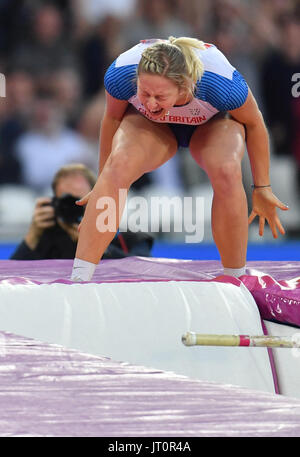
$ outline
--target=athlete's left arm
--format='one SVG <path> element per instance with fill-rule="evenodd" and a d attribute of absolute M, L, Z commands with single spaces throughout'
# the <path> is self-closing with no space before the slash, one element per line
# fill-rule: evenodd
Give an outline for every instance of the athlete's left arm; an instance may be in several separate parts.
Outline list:
<path fill-rule="evenodd" d="M 229 111 L 233 118 L 245 126 L 246 134 L 246 141 L 253 179 L 254 186 L 266 186 L 270 184 L 270 158 L 269 137 L 262 114 L 250 89 L 248 95 L 244 104 L 239 108 Z M 285 233 L 276 212 L 276 207 L 285 210 L 289 209 L 272 193 L 271 187 L 255 188 L 252 195 L 253 201 L 253 209 L 248 220 L 250 224 L 257 215 L 259 216 L 259 233 L 262 237 L 264 230 L 265 220 L 267 220 L 271 229 L 274 238 L 277 238 L 277 227 L 281 235 Z"/>
<path fill-rule="evenodd" d="M 269 172 L 270 164 L 269 137 L 262 114 L 252 93 L 249 88 L 249 90 L 247 98 L 244 104 L 235 110 L 229 111 L 232 117 L 244 125 L 246 132 L 246 141 L 252 172 L 254 184 L 258 186 L 270 184 L 270 177 Z"/>

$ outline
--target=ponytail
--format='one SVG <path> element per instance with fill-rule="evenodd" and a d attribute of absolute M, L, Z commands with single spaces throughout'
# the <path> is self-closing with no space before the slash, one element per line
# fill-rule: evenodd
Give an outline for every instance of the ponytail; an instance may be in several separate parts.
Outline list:
<path fill-rule="evenodd" d="M 186 63 L 187 68 L 187 72 L 190 77 L 195 84 L 198 79 L 202 77 L 204 70 L 203 64 L 199 57 L 194 52 L 193 48 L 204 50 L 205 48 L 203 41 L 201 41 L 195 38 L 183 37 L 176 38 L 170 35 L 169 41 L 172 45 L 176 46 L 180 49 L 184 56 Z"/>

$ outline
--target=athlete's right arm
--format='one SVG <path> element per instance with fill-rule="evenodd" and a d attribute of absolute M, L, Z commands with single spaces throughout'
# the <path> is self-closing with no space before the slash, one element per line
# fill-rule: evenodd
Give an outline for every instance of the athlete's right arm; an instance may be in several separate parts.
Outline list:
<path fill-rule="evenodd" d="M 100 140 L 99 163 L 99 175 L 100 175 L 109 156 L 111 152 L 113 138 L 116 132 L 119 127 L 124 115 L 128 105 L 128 100 L 120 100 L 112 96 L 105 90 L 106 102 L 105 109 L 101 124 L 100 131 Z M 86 205 L 89 199 L 90 195 L 92 191 L 76 202 L 77 205 L 82 206 Z M 80 231 L 80 224 L 78 229 Z"/>
<path fill-rule="evenodd" d="M 116 132 L 119 127 L 128 106 L 128 100 L 120 100 L 112 96 L 105 90 L 106 96 L 106 105 L 104 115 L 101 123 L 100 134 L 100 143 L 99 166 L 99 176 L 102 171 L 105 164 L 111 152 L 113 138 Z"/>

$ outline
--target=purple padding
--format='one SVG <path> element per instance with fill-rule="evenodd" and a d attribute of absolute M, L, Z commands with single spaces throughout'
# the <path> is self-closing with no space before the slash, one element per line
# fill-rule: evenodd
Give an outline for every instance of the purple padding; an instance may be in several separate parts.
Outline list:
<path fill-rule="evenodd" d="M 93 283 L 129 281 L 155 281 L 188 280 L 210 280 L 222 274 L 222 268 L 220 262 L 216 261 L 208 261 L 186 260 L 133 257 L 128 258 L 111 260 L 102 260 L 97 268 L 93 278 Z M 8 279 L 10 283 L 14 282 L 18 283 L 34 282 L 39 283 L 60 282 L 71 283 L 70 279 L 73 261 L 69 260 L 13 261 L 15 260 L 0 260 L 0 280 Z M 273 262 L 257 262 L 251 261 L 247 263 L 248 269 L 248 273 L 256 275 L 256 270 L 271 276 L 275 279 L 280 280 L 286 280 L 300 277 L 300 262 L 285 262 L 281 261 Z"/>
<path fill-rule="evenodd" d="M 267 275 L 262 276 L 243 276 L 241 279 L 242 281 L 252 294 L 258 307 L 262 318 L 268 320 L 276 320 L 276 321 L 300 327 L 300 277 L 284 281 L 285 280 L 276 280 L 272 277 Z"/>
<path fill-rule="evenodd" d="M 275 320 L 300 327 L 300 262 L 253 262 L 248 262 L 247 275 L 241 277 L 242 281 L 252 294 L 259 308 L 262 318 Z M 104 260 L 98 265 L 92 283 L 152 281 L 202 281 L 213 280 L 230 281 L 238 285 L 240 281 L 234 281 L 228 277 L 222 276 L 222 269 L 219 261 L 203 261 L 133 257 L 117 260 Z M 4 260 L 0 262 L 0 284 L 4 282 L 10 284 L 26 284 L 59 283 L 72 284 L 70 278 L 73 260 L 20 261 Z"/>
<path fill-rule="evenodd" d="M 0 331 L 0 436 L 101 437 L 234 437 L 300 437 L 300 400 L 231 386 L 194 380 L 161 371 L 114 362 L 109 359 L 81 353 L 58 346 L 41 343 L 35 340 Z"/>
<path fill-rule="evenodd" d="M 92 283 L 115 282 L 158 281 L 185 280 L 199 280 L 212 279 L 221 274 L 222 270 L 218 262 L 214 261 L 199 261 L 149 258 L 135 257 L 121 259 L 107 260 L 101 261 L 96 270 L 93 279 Z M 10 283 L 24 283 L 28 282 L 41 283 L 61 282 L 66 283 L 71 283 L 70 279 L 73 262 L 72 260 L 55 260 L 25 261 L 3 260 L 0 263 L 0 281 L 6 280 Z"/>

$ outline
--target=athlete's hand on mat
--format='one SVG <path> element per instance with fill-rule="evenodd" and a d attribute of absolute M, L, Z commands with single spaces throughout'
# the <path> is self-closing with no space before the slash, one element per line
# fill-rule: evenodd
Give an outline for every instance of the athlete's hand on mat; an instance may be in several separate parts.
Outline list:
<path fill-rule="evenodd" d="M 285 231 L 281 223 L 276 210 L 278 208 L 284 211 L 288 210 L 290 208 L 281 202 L 273 193 L 270 187 L 260 188 L 253 189 L 252 198 L 252 204 L 253 208 L 248 220 L 250 225 L 256 216 L 260 217 L 259 218 L 259 235 L 263 236 L 264 232 L 265 222 L 267 221 L 270 227 L 273 237 L 277 239 L 278 235 L 277 228 L 281 234 L 284 235 Z"/>

